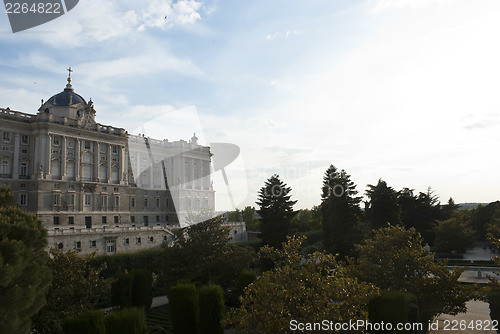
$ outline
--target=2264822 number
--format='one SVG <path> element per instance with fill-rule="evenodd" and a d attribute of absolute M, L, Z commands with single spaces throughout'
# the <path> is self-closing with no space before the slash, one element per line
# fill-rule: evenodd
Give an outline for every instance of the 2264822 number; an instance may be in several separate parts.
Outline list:
<path fill-rule="evenodd" d="M 56 2 L 54 3 L 45 3 L 43 2 L 30 4 L 26 3 L 13 2 L 13 3 L 9 2 L 5 3 L 6 13 L 9 14 L 24 14 L 31 13 L 36 14 L 34 13 L 43 14 L 61 14 L 61 4 Z"/>

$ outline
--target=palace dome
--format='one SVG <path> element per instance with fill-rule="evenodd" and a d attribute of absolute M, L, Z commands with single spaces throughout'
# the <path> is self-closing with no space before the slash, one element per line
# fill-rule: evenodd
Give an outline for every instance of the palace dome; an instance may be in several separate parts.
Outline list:
<path fill-rule="evenodd" d="M 53 96 L 46 102 L 50 104 L 50 105 L 59 106 L 69 106 L 82 103 L 82 104 L 86 104 L 86 102 L 84 98 L 75 92 L 70 83 L 69 82 L 65 89 L 61 92 Z"/>

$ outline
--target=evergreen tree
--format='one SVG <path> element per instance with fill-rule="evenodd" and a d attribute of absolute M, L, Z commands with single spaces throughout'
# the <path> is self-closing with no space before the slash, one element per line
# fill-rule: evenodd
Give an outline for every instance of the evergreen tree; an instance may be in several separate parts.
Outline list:
<path fill-rule="evenodd" d="M 291 221 L 294 215 L 293 206 L 297 201 L 290 200 L 290 196 L 291 188 L 281 181 L 278 175 L 273 175 L 266 181 L 264 186 L 259 191 L 257 204 L 261 207 L 258 212 L 261 217 L 261 237 L 263 242 L 271 246 L 278 247 L 285 241 L 290 229 Z"/>
<path fill-rule="evenodd" d="M 376 229 L 386 227 L 388 222 L 392 225 L 397 225 L 401 223 L 401 210 L 398 203 L 398 193 L 391 187 L 387 186 L 387 183 L 380 178 L 376 186 L 372 185 L 368 185 L 369 189 L 365 192 L 369 198 L 369 202 L 365 211 L 366 219 L 372 229 Z"/>
<path fill-rule="evenodd" d="M 426 242 L 433 244 L 435 232 L 434 234 L 437 219 L 438 220 L 442 218 L 441 207 L 437 196 L 433 195 L 433 191 L 429 187 L 426 193 L 420 192 L 418 196 L 414 195 L 412 190 L 408 188 L 405 188 L 398 193 L 398 202 L 401 208 L 401 221 L 406 228 L 414 227 L 423 237 Z"/>
<path fill-rule="evenodd" d="M 11 190 L 3 187 L 0 191 L 0 333 L 19 334 L 25 334 L 29 332 L 31 325 L 31 316 L 38 312 L 46 302 L 45 295 L 51 280 L 51 271 L 47 265 L 48 255 L 45 249 L 47 242 L 47 232 L 40 221 L 33 215 L 24 213 L 16 204 Z"/>
<path fill-rule="evenodd" d="M 359 205 L 361 198 L 356 196 L 357 193 L 355 184 L 350 180 L 350 176 L 343 169 L 339 172 L 335 166 L 331 165 L 327 170 L 323 179 L 321 213 L 322 211 L 323 244 L 326 251 L 343 255 L 350 255 L 353 251 L 354 244 L 363 239 L 363 230 L 361 224 L 361 212 Z"/>

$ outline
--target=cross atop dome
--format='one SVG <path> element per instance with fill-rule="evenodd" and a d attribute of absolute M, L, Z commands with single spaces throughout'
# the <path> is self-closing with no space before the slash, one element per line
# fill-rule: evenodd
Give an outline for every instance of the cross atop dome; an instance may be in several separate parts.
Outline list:
<path fill-rule="evenodd" d="M 72 79 L 71 78 L 71 72 L 73 72 L 73 71 L 70 66 L 67 70 L 69 72 L 67 80 L 68 82 L 69 83 L 65 86 L 68 88 L 72 88 L 71 83 Z"/>

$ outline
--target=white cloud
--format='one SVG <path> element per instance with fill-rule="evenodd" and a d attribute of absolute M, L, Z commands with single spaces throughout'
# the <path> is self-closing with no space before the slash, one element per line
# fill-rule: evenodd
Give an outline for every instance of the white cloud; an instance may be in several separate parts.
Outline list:
<path fill-rule="evenodd" d="M 72 10 L 59 18 L 42 25 L 15 35 L 18 38 L 34 39 L 58 49 L 65 49 L 87 45 L 94 42 L 101 42 L 120 37 L 134 38 L 134 31 L 142 32 L 148 28 L 163 28 L 167 29 L 177 26 L 183 26 L 193 24 L 201 19 L 202 3 L 191 0 L 181 0 L 174 2 L 172 0 L 128 1 L 111 0 L 107 1 L 95 0 L 82 1 Z M 13 38 L 9 35 L 3 38 Z"/>

